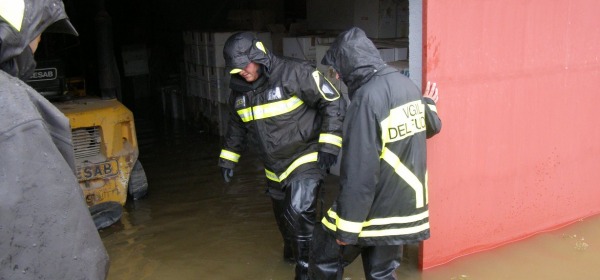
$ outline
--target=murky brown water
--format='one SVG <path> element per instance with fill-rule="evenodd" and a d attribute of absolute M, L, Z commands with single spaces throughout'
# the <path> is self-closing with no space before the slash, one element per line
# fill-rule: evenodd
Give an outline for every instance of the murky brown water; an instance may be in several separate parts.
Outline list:
<path fill-rule="evenodd" d="M 163 280 L 212 279 L 293 279 L 293 266 L 282 260 L 282 242 L 272 213 L 270 199 L 264 193 L 264 172 L 255 156 L 245 154 L 235 172 L 233 183 L 224 184 L 216 164 L 220 149 L 219 138 L 180 125 L 157 127 L 142 123 L 138 128 L 142 163 L 148 176 L 150 195 L 142 201 L 129 201 L 121 221 L 99 232 L 112 260 L 108 280 L 151 279 Z M 556 231 L 546 233 L 490 251 L 460 258 L 448 264 L 420 272 L 417 268 L 417 247 L 407 247 L 402 265 L 398 272 L 398 279 L 446 280 L 485 279 L 600 279 L 600 217 L 593 217 Z M 365 279 L 359 259 L 346 269 L 345 279 Z M 333 195 L 337 187 L 337 176 L 330 176 L 324 186 Z"/>

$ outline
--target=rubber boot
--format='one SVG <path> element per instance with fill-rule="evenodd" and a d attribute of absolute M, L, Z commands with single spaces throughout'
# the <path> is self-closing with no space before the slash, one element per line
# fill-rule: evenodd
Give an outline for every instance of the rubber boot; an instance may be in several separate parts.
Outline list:
<path fill-rule="evenodd" d="M 284 261 L 291 263 L 295 263 L 295 259 L 293 253 L 291 242 L 291 238 L 289 233 L 286 227 L 283 215 L 284 207 L 284 199 L 279 200 L 272 197 L 272 202 L 273 210 L 277 225 L 283 240 L 284 241 L 283 256 Z"/>
<path fill-rule="evenodd" d="M 295 280 L 308 280 L 309 278 L 308 272 L 309 260 L 309 251 L 311 240 L 307 241 L 300 241 L 294 242 L 292 248 L 294 252 L 294 255 L 296 259 L 295 274 Z"/>

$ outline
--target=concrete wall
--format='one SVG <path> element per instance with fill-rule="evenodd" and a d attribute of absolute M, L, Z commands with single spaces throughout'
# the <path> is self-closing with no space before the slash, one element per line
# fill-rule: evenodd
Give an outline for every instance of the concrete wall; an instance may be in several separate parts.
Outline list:
<path fill-rule="evenodd" d="M 409 65 L 410 79 L 416 84 L 420 86 L 421 84 L 423 67 L 422 69 L 423 50 L 422 52 L 423 40 L 423 18 L 422 14 L 423 0 L 410 0 L 409 3 Z"/>
<path fill-rule="evenodd" d="M 600 213 L 600 130 L 597 121 L 597 107 L 600 102 L 600 16 L 600 2 L 595 0 L 554 0 L 550 6 L 547 0 L 528 0 L 484 1 L 478 0 L 424 0 L 424 80 L 437 81 L 440 89 L 440 100 L 437 107 L 443 121 L 442 133 L 429 141 L 429 186 L 432 238 L 422 245 L 422 267 L 427 268 L 442 264 L 455 258 L 525 238 L 539 232 L 564 226 L 579 219 Z"/>

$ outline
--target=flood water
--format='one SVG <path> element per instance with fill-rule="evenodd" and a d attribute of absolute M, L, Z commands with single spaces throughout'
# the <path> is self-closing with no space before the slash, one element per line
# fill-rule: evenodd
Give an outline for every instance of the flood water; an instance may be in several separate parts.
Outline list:
<path fill-rule="evenodd" d="M 272 213 L 270 198 L 264 194 L 265 179 L 262 165 L 252 153 L 243 154 L 231 183 L 225 184 L 216 165 L 220 149 L 219 138 L 197 128 L 191 128 L 180 123 L 156 125 L 149 121 L 139 120 L 137 125 L 141 160 L 149 181 L 149 195 L 141 201 L 128 201 L 122 220 L 99 232 L 112 260 L 108 280 L 151 279 L 161 280 L 214 279 L 293 279 L 293 266 L 282 259 L 283 244 Z M 417 247 L 407 245 L 403 262 L 397 273 L 399 279 L 446 280 L 533 279 L 600 279 L 600 217 L 593 217 L 556 231 L 544 233 L 494 250 L 463 257 L 446 264 L 422 272 L 417 269 Z M 344 279 L 365 279 L 359 258 L 345 270 Z M 337 176 L 330 175 L 324 184 L 328 195 L 334 195 L 337 188 Z"/>

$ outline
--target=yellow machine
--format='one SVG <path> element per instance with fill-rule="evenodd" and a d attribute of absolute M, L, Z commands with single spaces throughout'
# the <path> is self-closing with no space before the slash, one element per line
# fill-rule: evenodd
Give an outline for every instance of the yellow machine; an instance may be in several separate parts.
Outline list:
<path fill-rule="evenodd" d="M 85 96 L 85 87 L 83 79 L 65 79 L 59 72 L 60 67 L 51 67 L 56 60 L 38 62 L 38 67 L 28 83 L 45 96 L 60 110 L 69 118 L 71 127 L 75 161 L 77 169 L 76 173 L 87 204 L 98 228 L 105 228 L 120 219 L 122 212 L 122 207 L 126 202 L 129 195 L 134 201 L 144 196 L 147 192 L 148 185 L 144 170 L 138 159 L 139 152 L 134 121 L 133 113 L 115 98 L 109 99 Z"/>
<path fill-rule="evenodd" d="M 94 19 L 96 54 L 95 68 L 87 69 L 83 66 L 93 62 L 82 56 L 75 56 L 82 47 L 78 39 L 73 36 L 67 36 L 63 34 L 44 34 L 36 53 L 36 68 L 28 83 L 50 101 L 69 118 L 72 131 L 72 137 L 76 167 L 76 174 L 86 202 L 98 229 L 110 226 L 120 219 L 125 204 L 129 197 L 136 200 L 146 195 L 148 187 L 145 171 L 138 159 L 139 152 L 133 113 L 120 102 L 120 80 L 112 44 L 112 27 L 110 17 L 102 8 Z M 99 80 L 89 89 L 86 84 L 86 78 L 94 80 L 94 76 Z"/>
<path fill-rule="evenodd" d="M 115 98 L 106 99 L 85 96 L 85 85 L 83 79 L 65 79 L 60 71 L 60 62 L 54 60 L 38 62 L 38 67 L 28 83 L 46 97 L 69 118 L 72 131 L 72 137 L 76 167 L 76 173 L 87 204 L 98 228 L 104 228 L 119 220 L 122 214 L 122 207 L 126 202 L 129 195 L 134 201 L 144 196 L 147 192 L 148 185 L 144 169 L 138 159 L 139 153 L 135 127 L 133 113 Z"/>
<path fill-rule="evenodd" d="M 54 103 L 70 120 L 76 165 L 77 165 L 77 176 L 85 196 L 86 203 L 91 207 L 102 203 L 114 201 L 124 206 L 126 202 L 132 170 L 143 172 L 141 165 L 137 160 L 139 154 L 134 123 L 133 114 L 125 106 L 115 99 L 104 100 L 97 98 L 78 98 L 70 101 Z M 130 190 L 135 199 L 144 195 L 139 191 Z M 140 186 L 132 186 L 131 187 L 139 190 Z"/>
<path fill-rule="evenodd" d="M 110 226 L 121 218 L 123 207 L 129 197 L 136 200 L 146 195 L 148 187 L 145 171 L 138 159 L 139 153 L 133 113 L 120 102 L 114 94 L 100 94 L 100 96 L 87 96 L 86 91 L 85 79 L 81 77 L 66 78 L 66 63 L 60 59 L 42 59 L 37 62 L 37 67 L 28 83 L 51 102 L 69 118 L 72 131 L 72 138 L 76 168 L 76 174 L 91 214 L 98 229 Z"/>

